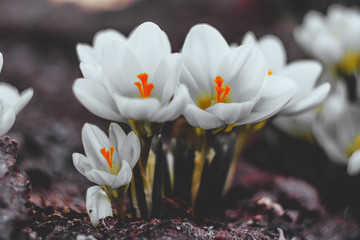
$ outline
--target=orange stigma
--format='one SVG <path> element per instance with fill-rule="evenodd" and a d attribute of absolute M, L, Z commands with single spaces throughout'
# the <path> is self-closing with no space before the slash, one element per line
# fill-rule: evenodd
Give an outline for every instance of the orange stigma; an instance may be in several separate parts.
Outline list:
<path fill-rule="evenodd" d="M 154 84 L 146 82 L 148 81 L 148 74 L 144 73 L 141 74 L 137 75 L 141 82 L 136 82 L 134 83 L 138 88 L 142 99 L 143 98 L 149 98 L 153 89 L 154 89 Z"/>
<path fill-rule="evenodd" d="M 111 146 L 110 149 L 110 151 L 105 149 L 105 147 L 101 149 L 100 150 L 100 151 L 106 160 L 109 166 L 110 170 L 110 171 L 113 175 L 113 158 L 114 146 Z"/>
<path fill-rule="evenodd" d="M 272 75 L 274 73 L 272 71 L 268 71 L 268 76 Z"/>
<path fill-rule="evenodd" d="M 220 76 L 217 76 L 215 80 L 214 81 L 216 85 L 214 87 L 217 93 L 217 103 L 219 103 L 223 102 L 225 98 L 229 93 L 231 88 L 229 87 L 231 86 L 225 85 L 224 89 L 222 86 L 224 81 Z"/>

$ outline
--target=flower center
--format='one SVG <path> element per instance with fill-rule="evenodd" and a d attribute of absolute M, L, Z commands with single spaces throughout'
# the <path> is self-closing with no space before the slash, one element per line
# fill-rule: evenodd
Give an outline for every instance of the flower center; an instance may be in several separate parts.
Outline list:
<path fill-rule="evenodd" d="M 358 52 L 347 52 L 337 66 L 337 68 L 340 74 L 342 73 L 348 75 L 350 75 L 360 70 L 360 53 Z"/>
<path fill-rule="evenodd" d="M 346 157 L 349 158 L 350 158 L 350 157 L 356 150 L 360 149 L 360 135 L 358 135 L 354 137 L 353 141 L 348 144 L 345 150 Z"/>
<path fill-rule="evenodd" d="M 218 75 L 214 81 L 216 85 L 214 87 L 217 93 L 217 103 L 222 103 L 227 95 L 229 94 L 231 87 L 227 85 L 224 86 L 224 88 L 222 87 L 224 80 L 219 76 Z"/>
<path fill-rule="evenodd" d="M 133 83 L 137 86 L 140 93 L 141 98 L 149 98 L 153 89 L 154 89 L 154 84 L 146 82 L 148 81 L 148 74 L 144 73 L 142 73 L 136 76 L 142 81 Z"/>
<path fill-rule="evenodd" d="M 274 73 L 272 71 L 268 71 L 268 76 L 272 75 Z"/>
<path fill-rule="evenodd" d="M 104 157 L 108 164 L 110 169 L 110 171 L 113 175 L 113 158 L 114 146 L 111 146 L 110 149 L 110 151 L 105 149 L 105 147 L 101 149 L 100 150 L 100 151 Z"/>
<path fill-rule="evenodd" d="M 225 98 L 228 96 L 231 89 L 230 86 L 226 85 L 225 84 L 224 88 L 222 87 L 224 80 L 219 76 L 218 75 L 214 81 L 216 85 L 214 87 L 216 91 L 217 95 L 216 96 L 216 100 L 214 100 L 214 96 L 211 95 L 213 94 L 205 94 L 197 97 L 197 106 L 202 109 L 204 110 L 211 106 L 212 106 L 217 103 L 223 103 L 230 102 L 229 98 Z"/>
<path fill-rule="evenodd" d="M 346 148 L 345 153 L 346 151 L 346 156 L 349 158 L 356 150 L 360 149 L 360 135 L 356 135 L 358 136 L 354 137 L 353 141 L 349 143 L 347 147 Z"/>

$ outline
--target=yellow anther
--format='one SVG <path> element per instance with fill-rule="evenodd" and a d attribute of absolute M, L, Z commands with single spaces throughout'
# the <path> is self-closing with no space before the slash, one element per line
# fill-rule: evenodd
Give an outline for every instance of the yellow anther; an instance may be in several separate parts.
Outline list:
<path fill-rule="evenodd" d="M 353 141 L 348 144 L 345 150 L 345 153 L 348 158 L 350 158 L 350 157 L 356 150 L 360 149 L 360 135 L 356 135 L 358 136 L 354 137 Z"/>

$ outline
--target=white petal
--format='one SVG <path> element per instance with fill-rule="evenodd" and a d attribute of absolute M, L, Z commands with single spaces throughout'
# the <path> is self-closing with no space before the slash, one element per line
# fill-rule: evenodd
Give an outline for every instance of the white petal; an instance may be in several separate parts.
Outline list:
<path fill-rule="evenodd" d="M 93 226 L 96 227 L 98 224 L 99 219 L 104 218 L 108 216 L 113 216 L 112 206 L 109 198 L 105 191 L 99 186 L 94 186 L 89 188 L 88 188 L 86 196 L 86 208 Z"/>
<path fill-rule="evenodd" d="M 112 188 L 112 184 L 115 182 L 116 176 L 108 172 L 102 171 L 97 169 L 93 169 L 85 173 L 85 177 L 90 181 L 99 185 L 104 186 L 111 186 Z"/>
<path fill-rule="evenodd" d="M 85 123 L 82 129 L 82 140 L 86 156 L 89 158 L 87 159 L 94 161 L 93 165 L 97 164 L 96 165 L 98 170 L 99 169 L 109 169 L 109 167 L 106 160 L 102 154 L 101 155 L 100 149 L 104 148 L 105 147 L 108 151 L 110 146 L 110 142 L 108 138 L 102 130 L 93 124 Z"/>
<path fill-rule="evenodd" d="M 259 102 L 254 106 L 253 110 L 248 117 L 238 123 L 239 125 L 243 124 L 252 123 L 258 122 L 266 119 L 272 116 L 281 110 L 283 106 L 289 102 L 294 95 L 296 90 L 295 84 L 290 79 L 277 76 L 271 75 L 268 82 L 267 86 L 266 86 Z"/>
<path fill-rule="evenodd" d="M 295 103 L 291 102 L 287 105 L 281 110 L 281 114 L 298 114 L 309 110 L 315 108 L 324 102 L 330 91 L 330 84 L 328 83 L 324 83 L 316 88 L 301 100 Z"/>
<path fill-rule="evenodd" d="M 83 175 L 85 176 L 85 173 L 91 170 L 92 169 L 97 167 L 97 165 L 93 160 L 88 158 L 82 154 L 78 153 L 73 153 L 72 157 L 73 159 L 73 164 L 78 171 Z"/>
<path fill-rule="evenodd" d="M 264 55 L 270 71 L 276 71 L 284 66 L 285 66 L 287 60 L 285 47 L 284 46 L 281 40 L 277 37 L 273 35 L 266 35 L 259 40 L 259 47 L 261 51 Z"/>
<path fill-rule="evenodd" d="M 198 24 L 191 28 L 191 29 L 187 35 L 182 50 L 182 54 L 192 59 L 196 63 L 197 67 L 197 71 L 203 72 L 205 76 L 205 79 L 196 79 L 196 81 L 205 81 L 202 85 L 207 85 L 211 86 L 213 80 L 215 80 L 216 75 L 216 71 L 219 65 L 222 60 L 228 53 L 230 49 L 226 41 L 218 31 L 213 27 L 209 25 L 205 24 Z M 185 65 L 190 71 L 192 75 L 194 73 L 189 69 L 190 65 Z"/>
<path fill-rule="evenodd" d="M 163 58 L 159 64 L 154 74 L 154 76 L 150 76 L 151 81 L 154 85 L 154 88 L 150 96 L 161 99 L 162 104 L 168 104 L 168 103 L 173 95 L 175 90 L 179 83 L 180 74 L 181 68 L 181 54 L 169 54 Z"/>
<path fill-rule="evenodd" d="M 317 58 L 323 62 L 328 63 L 335 63 L 341 60 L 345 50 L 341 43 L 336 39 L 335 39 L 331 36 L 324 34 L 319 33 L 314 36 L 312 44 L 313 44 L 311 49 L 314 55 Z"/>
<path fill-rule="evenodd" d="M 337 81 L 332 87 L 332 92 L 331 92 L 323 105 L 321 113 L 322 118 L 321 121 L 322 124 L 327 125 L 335 124 L 337 122 L 341 122 L 341 118 L 348 110 L 349 103 L 348 102 L 347 97 L 346 88 L 345 84 L 341 81 Z"/>
<path fill-rule="evenodd" d="M 295 135 L 295 138 L 296 137 L 302 134 L 305 136 L 308 134 L 312 134 L 311 126 L 314 120 L 317 115 L 315 111 L 306 111 L 306 112 L 294 115 L 289 116 L 285 116 L 281 115 L 277 116 L 272 122 L 276 127 L 290 135 Z"/>
<path fill-rule="evenodd" d="M 77 54 L 80 61 L 80 62 L 94 65 L 98 65 L 99 64 L 99 60 L 96 55 L 95 52 L 95 50 L 87 44 L 77 44 L 76 47 Z"/>
<path fill-rule="evenodd" d="M 307 94 L 314 86 L 323 69 L 322 65 L 318 61 L 312 60 L 298 60 L 292 62 L 285 67 L 276 73 L 279 75 L 291 78 L 293 80 L 298 84 L 298 90 L 295 98 L 301 99 L 303 95 Z"/>
<path fill-rule="evenodd" d="M 351 156 L 348 163 L 347 167 L 347 171 L 350 176 L 354 176 L 360 173 L 360 150 L 356 150 Z"/>
<path fill-rule="evenodd" d="M 73 85 L 73 91 L 75 95 L 80 102 L 82 104 L 91 112 L 99 117 L 114 121 L 123 122 L 125 121 L 120 115 L 117 109 L 116 105 L 114 101 L 111 97 L 109 93 L 104 86 L 104 85 L 99 82 L 86 79 L 76 79 Z"/>
<path fill-rule="evenodd" d="M 132 169 L 136 164 L 139 158 L 140 154 L 140 142 L 138 137 L 134 132 L 130 132 L 127 136 L 119 125 L 115 123 L 111 123 L 109 128 L 110 140 L 117 147 L 119 154 L 119 162 L 122 159 L 126 160 L 129 164 Z"/>
<path fill-rule="evenodd" d="M 136 76 L 142 73 L 147 73 L 151 77 L 151 73 L 147 72 L 142 68 L 140 66 L 137 60 L 128 47 L 124 46 L 123 47 L 120 43 L 107 45 L 104 49 L 103 56 L 103 70 L 109 82 L 109 90 L 111 94 L 119 94 L 130 97 L 139 96 L 140 98 L 140 94 L 138 89 L 134 83 L 136 82 L 140 82 L 139 78 Z"/>
<path fill-rule="evenodd" d="M 267 67 L 266 62 L 263 56 L 260 51 L 256 48 L 247 44 L 246 46 L 241 46 L 235 49 L 231 49 L 230 54 L 224 58 L 219 67 L 217 72 L 224 80 L 224 84 L 228 84 L 231 88 L 229 95 L 232 97 L 234 102 L 240 102 L 247 101 L 258 95 L 262 90 L 262 86 L 267 80 Z M 213 90 L 214 90 L 214 82 L 215 79 L 211 81 Z"/>
<path fill-rule="evenodd" d="M 87 63 L 80 63 L 80 68 L 83 75 L 85 79 L 93 80 L 94 81 L 103 82 L 104 80 L 104 78 L 102 68 L 100 65 L 94 65 Z"/>
<path fill-rule="evenodd" d="M 7 83 L 1 82 L 0 83 L 0 99 L 1 99 L 8 104 L 12 106 L 15 106 L 18 102 L 20 98 L 20 95 L 18 89 L 13 86 Z"/>
<path fill-rule="evenodd" d="M 181 84 L 176 91 L 172 99 L 169 103 L 162 106 L 161 107 L 150 119 L 151 122 L 161 122 L 172 121 L 179 117 L 182 113 L 183 112 L 186 105 L 190 100 L 188 99 L 190 98 L 188 90 L 185 85 Z"/>
<path fill-rule="evenodd" d="M 152 74 L 156 67 L 164 56 L 171 53 L 170 43 L 165 33 L 155 24 L 151 22 L 145 22 L 136 28 L 133 33 L 129 37 L 129 42 L 128 40 L 129 47 L 143 70 L 144 71 L 149 74 Z"/>
<path fill-rule="evenodd" d="M 158 99 L 152 98 L 141 99 L 139 98 L 129 98 L 118 95 L 116 96 L 115 97 L 115 101 L 119 110 L 121 113 L 123 118 L 127 119 L 136 120 L 148 120 L 152 118 L 152 116 L 156 115 L 159 110 L 161 107 L 161 105 Z"/>
<path fill-rule="evenodd" d="M 254 46 L 258 47 L 258 45 L 256 37 L 254 33 L 250 31 L 247 31 L 242 40 L 242 45 L 256 45 Z"/>
<path fill-rule="evenodd" d="M 206 112 L 208 112 L 214 115 L 220 119 L 227 124 L 232 124 L 241 120 L 242 120 L 248 116 L 254 106 L 256 102 L 256 100 L 252 100 L 254 101 L 250 101 L 238 103 L 234 102 L 235 103 L 218 103 L 206 109 Z"/>
<path fill-rule="evenodd" d="M 2 136 L 6 134 L 11 128 L 13 125 L 15 121 L 16 115 L 12 107 L 9 105 L 3 102 L 2 103 L 0 98 L 0 136 Z"/>
<path fill-rule="evenodd" d="M 189 56 L 182 54 L 183 64 L 180 77 L 180 83 L 182 83 L 187 86 L 188 89 L 192 98 L 195 99 L 198 94 L 203 91 L 213 91 L 213 86 L 211 86 L 211 85 L 215 79 L 208 79 L 207 75 L 209 75 L 204 71 L 202 70 L 200 66 L 201 62 L 196 62 Z"/>
<path fill-rule="evenodd" d="M 27 89 L 22 92 L 18 101 L 14 107 L 14 109 L 17 115 L 25 106 L 26 106 L 33 96 L 33 90 L 34 89 L 31 88 Z"/>
<path fill-rule="evenodd" d="M 189 104 L 185 107 L 183 115 L 191 126 L 195 127 L 199 127 L 206 130 L 210 129 L 214 129 L 225 125 L 225 123 L 220 119 L 214 115 L 199 108 L 195 105 L 193 104 Z"/>
<path fill-rule="evenodd" d="M 318 120 L 313 123 L 312 128 L 313 133 L 315 138 L 320 146 L 322 147 L 329 158 L 333 161 L 337 163 L 344 164 L 346 163 L 344 152 L 340 145 L 336 142 L 334 138 L 330 133 L 329 129 L 325 126 Z"/>
<path fill-rule="evenodd" d="M 119 43 L 117 42 L 125 43 L 126 45 L 127 40 L 125 36 L 116 30 L 112 29 L 105 29 L 107 30 L 102 30 L 98 32 L 95 34 L 93 44 L 96 51 L 100 51 L 108 44 L 112 42 L 114 42 Z M 101 52 L 98 52 L 98 54 L 101 54 Z"/>
<path fill-rule="evenodd" d="M 116 143 L 120 142 L 123 142 L 125 140 L 126 136 L 126 135 L 122 128 L 116 123 L 111 122 L 109 129 L 109 136 L 110 142 L 115 143 L 115 145 L 119 145 Z"/>
<path fill-rule="evenodd" d="M 130 166 L 127 161 L 122 161 L 122 166 L 114 181 L 111 186 L 112 186 L 112 189 L 115 189 L 125 185 L 129 184 L 132 178 L 132 170 Z"/>

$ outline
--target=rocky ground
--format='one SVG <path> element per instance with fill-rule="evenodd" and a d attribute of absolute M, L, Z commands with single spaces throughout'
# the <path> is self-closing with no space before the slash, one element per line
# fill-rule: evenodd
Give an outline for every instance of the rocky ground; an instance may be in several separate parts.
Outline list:
<path fill-rule="evenodd" d="M 107 28 L 115 28 L 127 35 L 135 26 L 145 21 L 154 21 L 167 32 L 175 52 L 179 50 L 190 27 L 198 22 L 207 22 L 218 28 L 229 42 L 240 42 L 245 31 L 252 30 L 259 36 L 269 33 L 276 34 L 284 41 L 290 59 L 304 57 L 292 38 L 292 28 L 300 21 L 304 12 L 313 7 L 322 10 L 326 9 L 327 1 L 294 1 L 292 5 L 280 0 L 265 1 L 229 0 L 222 3 L 214 0 L 184 1 L 179 0 L 169 1 L 165 0 L 139 1 L 127 9 L 120 11 L 93 13 L 85 12 L 70 5 L 56 6 L 44 0 L 1 0 L 0 5 L 0 51 L 4 56 L 4 68 L 0 75 L 0 80 L 8 82 L 21 90 L 30 87 L 34 88 L 34 97 L 30 103 L 20 114 L 9 136 L 0 138 L 0 239 L 100 239 L 133 238 L 214 239 L 360 239 L 359 209 L 360 195 L 357 189 L 360 179 L 347 177 L 344 168 L 330 164 L 319 149 L 301 141 L 291 139 L 271 128 L 256 136 L 238 167 L 229 195 L 223 199 L 217 215 L 202 221 L 196 220 L 186 204 L 179 200 L 163 199 L 163 214 L 161 219 L 144 219 L 120 221 L 115 217 L 102 220 L 97 230 L 93 229 L 85 211 L 85 191 L 91 184 L 74 169 L 71 156 L 72 152 L 82 152 L 80 130 L 85 121 L 96 124 L 105 130 L 109 123 L 89 113 L 76 100 L 71 90 L 73 80 L 81 76 L 75 50 L 76 42 L 91 42 L 95 31 Z M 266 139 L 267 134 L 278 136 L 279 140 L 276 147 L 269 145 Z M 170 130 L 163 134 L 170 137 Z"/>

